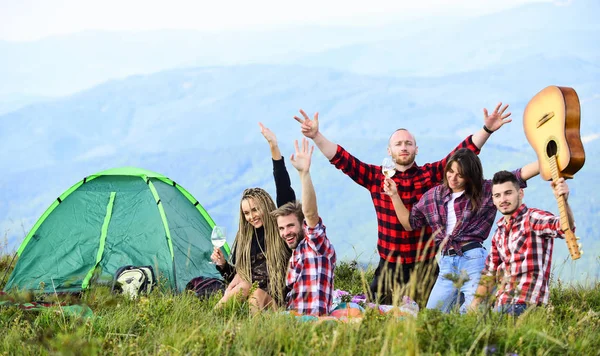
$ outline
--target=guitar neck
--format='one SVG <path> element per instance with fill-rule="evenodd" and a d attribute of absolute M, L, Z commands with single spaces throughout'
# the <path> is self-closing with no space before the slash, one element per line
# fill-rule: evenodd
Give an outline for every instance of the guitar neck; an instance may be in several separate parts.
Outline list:
<path fill-rule="evenodd" d="M 559 196 L 557 197 L 556 197 L 559 213 L 561 223 L 561 227 L 563 231 L 573 231 L 569 222 L 567 209 L 566 206 L 566 202 L 564 196 Z M 555 181 L 556 182 L 557 181 L 553 179 L 553 181 Z"/>
<path fill-rule="evenodd" d="M 566 202 L 565 197 L 561 195 L 556 197 L 558 207 L 560 216 L 561 226 L 562 230 L 566 232 L 572 230 L 569 222 L 568 217 L 566 206 Z M 554 156 L 549 157 L 549 163 L 552 179 L 555 184 L 560 177 L 557 166 L 557 161 L 556 156 L 552 155 Z"/>
<path fill-rule="evenodd" d="M 561 228 L 565 234 L 565 238 L 570 253 L 573 260 L 580 258 L 579 246 L 577 242 L 577 239 L 574 234 L 570 223 L 568 218 L 568 214 L 566 204 L 567 204 L 564 196 L 561 195 L 556 197 L 558 207 L 561 225 Z M 558 172 L 557 161 L 557 157 L 554 155 L 548 158 L 552 179 L 556 183 L 560 177 Z"/>

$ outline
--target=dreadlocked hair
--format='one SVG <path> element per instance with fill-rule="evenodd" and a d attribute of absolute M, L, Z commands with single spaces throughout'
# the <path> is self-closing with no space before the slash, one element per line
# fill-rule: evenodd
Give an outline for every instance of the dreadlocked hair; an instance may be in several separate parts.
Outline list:
<path fill-rule="evenodd" d="M 237 234 L 233 246 L 233 253 L 235 254 L 236 266 L 236 271 L 242 279 L 248 282 L 252 282 L 251 261 L 250 255 L 252 239 L 256 232 L 254 227 L 245 219 L 241 206 L 242 201 L 248 199 L 252 199 L 253 203 L 260 211 L 264 231 L 265 251 L 267 270 L 269 277 L 268 289 L 269 294 L 278 304 L 282 305 L 285 298 L 285 282 L 287 267 L 291 253 L 284 241 L 280 237 L 276 219 L 268 213 L 276 209 L 276 207 L 270 195 L 264 190 L 260 188 L 250 188 L 243 191 L 240 203 L 240 216 Z"/>

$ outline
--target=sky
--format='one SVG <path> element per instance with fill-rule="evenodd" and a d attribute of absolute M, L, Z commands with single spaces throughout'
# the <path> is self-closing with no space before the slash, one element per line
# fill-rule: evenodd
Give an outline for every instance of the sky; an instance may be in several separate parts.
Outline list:
<path fill-rule="evenodd" d="M 0 0 L 0 40 L 17 41 L 29 41 L 55 35 L 74 33 L 88 30 L 131 31 L 162 29 L 192 29 L 210 31 L 245 28 L 260 28 L 278 26 L 309 24 L 363 26 L 370 26 L 394 19 L 434 18 L 438 16 L 477 16 L 533 2 L 563 2 L 567 0 L 423 0 L 419 1 L 409 0 L 314 0 L 292 1 L 269 0 L 235 1 L 227 0 L 215 1 L 171 0 L 105 0 L 101 1 L 79 0 Z"/>

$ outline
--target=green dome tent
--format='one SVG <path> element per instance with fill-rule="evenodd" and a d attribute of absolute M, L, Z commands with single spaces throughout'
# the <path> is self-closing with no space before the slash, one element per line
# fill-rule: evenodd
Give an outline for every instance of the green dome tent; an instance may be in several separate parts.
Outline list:
<path fill-rule="evenodd" d="M 5 291 L 15 288 L 46 292 L 75 292 L 89 288 L 94 281 L 110 283 L 116 270 L 125 265 L 152 265 L 161 285 L 176 291 L 182 291 L 191 279 L 198 276 L 221 277 L 209 260 L 213 248 L 209 237 L 215 224 L 209 215 L 192 195 L 169 178 L 153 172 L 136 168 L 126 167 L 104 171 L 85 178 L 74 185 L 53 202 L 32 228 L 17 251 L 18 261 L 5 287 Z M 229 254 L 229 247 L 225 244 L 224 249 Z"/>

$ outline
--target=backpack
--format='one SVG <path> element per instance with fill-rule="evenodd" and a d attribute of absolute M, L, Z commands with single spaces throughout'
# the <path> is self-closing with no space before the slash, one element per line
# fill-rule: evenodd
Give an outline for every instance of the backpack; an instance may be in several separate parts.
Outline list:
<path fill-rule="evenodd" d="M 193 291 L 198 298 L 206 298 L 219 291 L 224 292 L 226 288 L 224 283 L 221 279 L 200 276 L 194 278 L 188 282 L 185 289 Z"/>
<path fill-rule="evenodd" d="M 152 266 L 136 266 L 128 265 L 119 268 L 115 273 L 112 288 L 112 292 L 124 294 L 131 299 L 136 299 L 139 294 L 149 294 L 156 282 L 156 280 Z"/>

